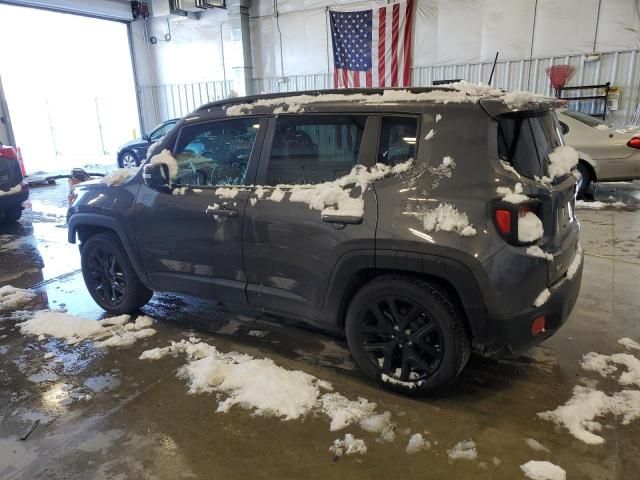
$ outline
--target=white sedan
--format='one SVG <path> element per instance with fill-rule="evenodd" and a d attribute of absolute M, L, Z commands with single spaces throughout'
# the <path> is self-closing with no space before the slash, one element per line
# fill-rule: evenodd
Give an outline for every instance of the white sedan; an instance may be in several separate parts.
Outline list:
<path fill-rule="evenodd" d="M 640 127 L 615 130 L 602 121 L 591 116 L 574 110 L 562 108 L 557 110 L 558 117 L 565 139 L 566 144 L 572 146 L 578 151 L 580 159 L 578 166 L 579 177 L 578 182 L 578 197 L 582 197 L 588 189 L 591 182 L 604 181 L 628 181 L 640 179 Z"/>

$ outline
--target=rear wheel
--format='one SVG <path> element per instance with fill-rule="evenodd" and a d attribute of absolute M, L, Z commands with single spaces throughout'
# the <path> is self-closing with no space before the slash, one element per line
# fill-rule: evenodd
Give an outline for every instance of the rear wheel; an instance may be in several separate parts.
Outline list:
<path fill-rule="evenodd" d="M 110 232 L 103 232 L 90 237 L 83 245 L 81 259 L 82 272 L 87 289 L 96 303 L 106 311 L 117 314 L 130 313 L 138 309 L 147 303 L 152 296 L 153 292 L 142 285 L 117 235 Z"/>
<path fill-rule="evenodd" d="M 470 353 L 470 340 L 457 308 L 451 300 L 429 283 L 407 277 L 397 276 L 384 276 L 370 282 L 357 293 L 348 309 L 346 323 L 346 335 L 351 352 L 357 364 L 370 377 L 385 387 L 398 392 L 412 394 L 423 394 L 447 386 L 457 377 L 467 363 Z"/>
<path fill-rule="evenodd" d="M 590 185 L 593 179 L 591 171 L 589 167 L 584 163 L 580 162 L 577 167 L 576 177 L 577 181 L 577 199 L 585 199 L 590 195 L 588 194 Z"/>
<path fill-rule="evenodd" d="M 22 214 L 22 208 L 20 205 L 13 207 L 4 210 L 4 215 L 0 215 L 0 220 L 5 223 L 12 223 L 16 222 L 21 218 Z"/>

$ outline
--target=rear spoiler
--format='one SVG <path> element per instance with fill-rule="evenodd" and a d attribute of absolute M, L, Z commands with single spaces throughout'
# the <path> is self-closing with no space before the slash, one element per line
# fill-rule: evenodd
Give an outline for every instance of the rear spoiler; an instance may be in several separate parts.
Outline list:
<path fill-rule="evenodd" d="M 563 99 L 559 99 L 554 97 L 537 96 L 530 101 L 514 104 L 508 104 L 501 98 L 493 98 L 481 99 L 479 103 L 481 107 L 488 115 L 494 119 L 505 114 L 515 114 L 527 112 L 545 112 L 559 108 L 566 107 L 567 101 Z"/>

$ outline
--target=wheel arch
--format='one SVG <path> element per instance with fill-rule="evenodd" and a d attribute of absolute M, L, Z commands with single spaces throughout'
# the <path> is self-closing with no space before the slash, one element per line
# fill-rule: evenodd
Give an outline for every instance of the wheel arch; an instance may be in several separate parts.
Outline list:
<path fill-rule="evenodd" d="M 591 181 L 596 182 L 597 180 L 597 162 L 589 155 L 581 151 L 577 151 L 579 159 L 578 163 L 585 165 L 589 169 L 592 176 Z"/>
<path fill-rule="evenodd" d="M 87 239 L 96 234 L 102 232 L 112 232 L 117 235 L 138 277 L 143 284 L 149 288 L 149 283 L 134 246 L 117 220 L 106 215 L 87 213 L 76 213 L 69 218 L 68 225 L 68 242 L 74 244 L 79 240 L 83 244 Z"/>
<path fill-rule="evenodd" d="M 387 275 L 401 275 L 426 281 L 450 298 L 462 314 L 463 320 L 471 335 L 475 349 L 482 350 L 486 336 L 487 312 L 478 281 L 469 268 L 455 260 L 418 253 L 393 251 L 381 254 L 379 250 L 374 264 L 369 265 L 356 255 L 339 262 L 334 271 L 324 305 L 332 316 L 333 322 L 339 330 L 343 330 L 347 308 L 351 299 L 359 289 L 374 279 Z"/>

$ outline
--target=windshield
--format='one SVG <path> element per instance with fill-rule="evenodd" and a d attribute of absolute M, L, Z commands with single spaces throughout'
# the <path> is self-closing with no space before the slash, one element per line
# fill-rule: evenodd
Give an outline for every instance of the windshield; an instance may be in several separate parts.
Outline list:
<path fill-rule="evenodd" d="M 609 127 L 606 123 L 600 120 L 589 115 L 575 110 L 568 109 L 561 112 L 563 114 L 574 119 L 591 127 L 596 127 L 602 125 Z"/>
<path fill-rule="evenodd" d="M 563 143 L 557 118 L 554 111 L 535 112 L 531 111 L 507 113 L 498 117 L 498 151 L 500 159 L 512 165 L 520 175 L 530 178 L 547 176 L 548 154 Z"/>

